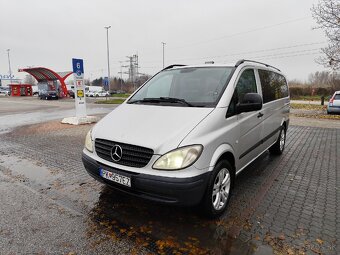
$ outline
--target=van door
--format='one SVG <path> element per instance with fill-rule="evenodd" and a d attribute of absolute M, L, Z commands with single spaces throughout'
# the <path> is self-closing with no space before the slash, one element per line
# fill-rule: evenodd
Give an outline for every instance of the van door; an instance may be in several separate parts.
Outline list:
<path fill-rule="evenodd" d="M 260 111 L 254 111 L 252 112 L 246 112 L 238 114 L 237 117 L 238 126 L 240 131 L 240 135 L 238 141 L 236 141 L 235 150 L 236 155 L 238 160 L 236 160 L 236 166 L 237 170 L 241 169 L 246 165 L 260 153 L 261 153 L 260 147 L 261 143 L 262 124 L 262 119 L 259 115 Z M 243 98 L 246 93 L 258 93 L 259 89 L 256 81 L 254 69 L 244 69 L 240 75 L 237 81 L 232 100 L 229 106 L 227 115 L 231 116 L 235 114 L 235 107 L 237 103 L 242 102 Z"/>
<path fill-rule="evenodd" d="M 263 130 L 262 136 L 263 144 L 261 150 L 263 151 L 269 148 L 278 138 L 279 133 L 281 126 L 283 120 L 288 118 L 289 111 L 289 107 L 288 88 L 286 80 L 282 75 L 272 71 L 259 69 L 256 71 L 258 71 L 260 82 L 260 87 L 263 99 L 263 107 L 262 111 L 263 117 Z"/>

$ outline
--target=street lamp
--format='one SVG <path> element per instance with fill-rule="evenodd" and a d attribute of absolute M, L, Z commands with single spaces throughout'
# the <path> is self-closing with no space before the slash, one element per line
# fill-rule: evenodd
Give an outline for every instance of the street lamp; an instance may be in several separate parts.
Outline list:
<path fill-rule="evenodd" d="M 103 27 L 105 28 L 107 33 L 106 32 L 107 36 L 107 60 L 108 64 L 107 62 L 108 68 L 108 85 L 110 89 L 110 71 L 109 56 L 109 41 L 108 37 L 109 39 L 108 30 L 112 27 L 110 26 L 105 26 L 107 27 Z"/>
<path fill-rule="evenodd" d="M 164 67 L 164 48 L 166 44 L 165 42 L 161 42 L 163 47 L 163 69 Z"/>
<path fill-rule="evenodd" d="M 8 57 L 9 70 L 10 80 L 11 85 L 12 83 L 12 74 L 10 60 L 10 52 L 9 54 L 10 50 L 11 49 L 7 49 Z"/>

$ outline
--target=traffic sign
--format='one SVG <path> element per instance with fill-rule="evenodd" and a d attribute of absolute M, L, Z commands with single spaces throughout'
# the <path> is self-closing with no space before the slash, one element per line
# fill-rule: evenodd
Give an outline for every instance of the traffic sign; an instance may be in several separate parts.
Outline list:
<path fill-rule="evenodd" d="M 83 60 L 81 59 L 74 59 L 73 57 L 72 61 L 73 67 L 73 71 L 75 75 L 79 78 L 81 77 L 83 78 L 84 73 Z"/>
<path fill-rule="evenodd" d="M 85 117 L 87 116 L 86 111 L 86 104 L 85 99 L 86 99 L 85 95 L 84 76 L 84 71 L 83 60 L 81 59 L 77 59 L 73 58 L 72 61 L 74 80 L 74 84 L 76 85 L 75 90 L 75 99 L 76 117 L 80 118 Z"/>

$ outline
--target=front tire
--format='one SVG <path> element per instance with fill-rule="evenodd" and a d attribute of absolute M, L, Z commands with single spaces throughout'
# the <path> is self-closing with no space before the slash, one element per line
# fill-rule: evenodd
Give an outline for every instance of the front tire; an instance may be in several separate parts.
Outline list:
<path fill-rule="evenodd" d="M 204 214 L 210 218 L 215 218 L 221 215 L 225 211 L 230 198 L 233 185 L 234 181 L 233 168 L 230 163 L 226 160 L 222 160 L 218 162 L 213 171 L 210 179 L 208 185 L 205 195 L 202 201 L 203 211 L 204 209 Z"/>
<path fill-rule="evenodd" d="M 284 126 L 282 126 L 278 139 L 275 144 L 272 145 L 269 149 L 270 153 L 276 155 L 281 155 L 283 152 L 285 147 L 286 137 L 286 130 Z"/>

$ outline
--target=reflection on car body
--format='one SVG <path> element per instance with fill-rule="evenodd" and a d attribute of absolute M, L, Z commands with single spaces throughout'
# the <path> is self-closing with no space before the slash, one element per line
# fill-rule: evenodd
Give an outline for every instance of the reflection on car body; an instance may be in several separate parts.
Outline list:
<path fill-rule="evenodd" d="M 213 217 L 221 215 L 227 207 L 237 174 L 268 149 L 274 154 L 281 154 L 285 148 L 286 134 L 289 124 L 289 93 L 286 79 L 279 69 L 254 61 L 242 60 L 232 65 L 170 66 L 164 69 L 149 80 L 126 101 L 97 123 L 87 135 L 82 157 L 85 168 L 92 177 L 116 189 L 139 197 L 169 204 L 186 205 L 201 204 L 204 211 L 208 216 Z"/>

